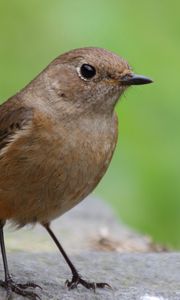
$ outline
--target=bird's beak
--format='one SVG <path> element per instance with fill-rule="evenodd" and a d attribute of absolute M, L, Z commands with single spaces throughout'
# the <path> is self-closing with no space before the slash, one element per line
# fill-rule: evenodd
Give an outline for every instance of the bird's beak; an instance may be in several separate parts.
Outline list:
<path fill-rule="evenodd" d="M 125 75 L 125 76 L 121 78 L 121 84 L 129 86 L 127 85 L 138 85 L 152 83 L 153 81 L 151 79 L 141 75 L 133 74 L 129 74 Z"/>

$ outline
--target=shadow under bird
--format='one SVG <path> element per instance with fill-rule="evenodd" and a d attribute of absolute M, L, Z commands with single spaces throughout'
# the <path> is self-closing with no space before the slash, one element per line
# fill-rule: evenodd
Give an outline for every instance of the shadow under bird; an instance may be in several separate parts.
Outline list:
<path fill-rule="evenodd" d="M 32 81 L 23 89 L 0 106 L 0 242 L 4 268 L 5 279 L 0 281 L 0 286 L 7 290 L 7 298 L 10 299 L 12 291 L 30 299 L 40 299 L 38 294 L 29 289 L 39 287 L 34 283 L 21 284 L 15 282 L 9 272 L 4 240 L 3 229 L 5 222 L 9 220 L 19 227 L 32 223 L 39 223 L 43 225 L 54 241 L 72 272 L 72 279 L 66 281 L 66 285 L 70 290 L 82 284 L 87 289 L 110 287 L 109 283 L 101 282 L 96 283 L 84 280 L 70 260 L 50 227 L 51 221 L 60 216 L 84 199 L 97 185 L 107 169 L 110 162 L 117 142 L 118 132 L 118 121 L 114 108 L 119 98 L 129 86 L 151 83 L 150 79 L 133 73 L 127 62 L 115 54 L 104 49 L 96 48 L 81 48 L 62 54 L 53 61 Z"/>

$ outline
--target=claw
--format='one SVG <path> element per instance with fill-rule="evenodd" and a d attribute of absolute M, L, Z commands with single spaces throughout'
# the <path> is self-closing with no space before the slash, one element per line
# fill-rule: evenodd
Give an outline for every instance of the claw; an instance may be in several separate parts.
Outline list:
<path fill-rule="evenodd" d="M 17 284 L 19 288 L 20 287 L 22 289 L 26 289 L 30 287 L 31 288 L 38 288 L 42 290 L 42 287 L 32 282 L 28 282 L 25 284 Z"/>
<path fill-rule="evenodd" d="M 107 283 L 96 283 L 96 287 L 99 288 L 105 288 L 106 287 L 112 290 L 114 289 L 111 287 L 112 286 Z"/>
<path fill-rule="evenodd" d="M 69 290 L 72 289 L 77 288 L 79 284 L 80 284 L 86 288 L 89 289 L 93 289 L 95 293 L 97 287 L 98 288 L 103 288 L 108 287 L 106 288 L 112 289 L 112 288 L 108 283 L 102 282 L 104 283 L 100 283 L 90 282 L 86 281 L 80 277 L 81 276 L 77 274 L 73 276 L 71 281 L 67 280 L 66 279 L 65 286 L 69 288 Z"/>
<path fill-rule="evenodd" d="M 33 283 L 28 282 L 27 284 L 18 284 L 13 281 L 12 278 L 10 278 L 6 281 L 0 281 L 0 286 L 1 286 L 6 289 L 7 293 L 7 300 L 11 300 L 12 292 L 13 292 L 22 296 L 26 297 L 31 300 L 37 300 L 37 299 L 41 300 L 40 296 L 36 293 L 30 291 L 24 290 L 28 288 L 28 287 L 32 288 L 36 288 L 37 287 L 41 288 L 40 286 Z"/>

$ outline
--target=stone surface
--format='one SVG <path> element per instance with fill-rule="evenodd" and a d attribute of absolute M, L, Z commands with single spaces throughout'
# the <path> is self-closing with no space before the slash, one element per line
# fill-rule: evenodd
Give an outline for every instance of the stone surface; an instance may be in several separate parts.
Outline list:
<path fill-rule="evenodd" d="M 121 252 L 135 252 L 133 251 L 141 252 L 162 251 L 164 248 L 151 242 L 150 237 L 144 236 L 129 228 L 119 221 L 108 204 L 93 196 L 90 196 L 70 211 L 52 223 L 52 228 L 59 238 L 68 253 L 78 253 L 82 250 L 108 251 L 113 250 Z M 56 248 L 45 230 L 39 224 L 34 227 L 26 227 L 15 232 L 13 228 L 6 226 L 5 231 L 6 243 L 8 251 L 19 251 L 42 252 L 49 252 L 56 251 Z"/>
<path fill-rule="evenodd" d="M 11 253 L 9 256 L 9 262 L 18 282 L 31 281 L 33 281 L 42 286 L 43 291 L 36 290 L 43 300 L 98 300 L 102 299 L 109 300 L 180 300 L 180 254 L 176 253 L 156 253 L 152 254 L 148 253 L 144 254 L 143 253 L 137 254 L 130 253 L 126 254 L 111 252 L 107 253 L 101 252 L 87 252 L 77 255 L 73 255 L 72 259 L 78 268 L 79 272 L 87 279 L 97 281 L 105 281 L 111 284 L 113 290 L 106 289 L 102 290 L 90 291 L 80 286 L 77 290 L 68 291 L 64 284 L 65 280 L 70 277 L 70 272 L 60 256 L 54 253 L 34 254 L 36 253 Z M 0 299 L 5 300 L 5 294 L 0 288 Z M 23 298 L 16 295 L 11 299 L 22 300 Z M 0 270 L 2 270 L 2 264 L 0 264 Z"/>
<path fill-rule="evenodd" d="M 6 227 L 5 233 L 10 271 L 14 274 L 17 282 L 22 282 L 33 281 L 43 287 L 42 291 L 37 289 L 37 293 L 40 295 L 42 300 L 71 300 L 75 299 L 86 300 L 110 299 L 125 300 L 180 300 L 180 254 L 172 253 L 163 253 L 164 248 L 153 243 L 149 237 L 143 236 L 137 233 L 118 221 L 111 209 L 102 201 L 93 197 L 89 197 L 88 199 L 57 220 L 53 222 L 52 227 L 67 252 L 72 256 L 72 260 L 85 279 L 95 281 L 105 281 L 111 284 L 113 290 L 106 289 L 93 292 L 80 287 L 76 290 L 69 291 L 64 285 L 65 279 L 71 279 L 71 275 L 69 270 L 62 257 L 58 252 L 54 244 L 46 232 L 41 226 L 37 226 L 32 229 L 24 228 L 18 231 L 10 230 Z M 0 300 L 6 300 L 6 293 L 0 287 Z M 2 261 L 0 257 L 0 279 L 4 279 Z M 23 299 L 21 296 L 14 295 L 12 299 L 17 300 Z M 149 252 L 162 252 L 152 254 Z M 140 252 L 137 254 L 132 252 Z"/>

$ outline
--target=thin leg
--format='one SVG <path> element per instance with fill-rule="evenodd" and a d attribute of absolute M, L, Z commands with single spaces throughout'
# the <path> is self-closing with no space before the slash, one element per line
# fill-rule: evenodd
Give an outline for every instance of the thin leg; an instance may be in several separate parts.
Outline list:
<path fill-rule="evenodd" d="M 80 284 L 87 288 L 87 289 L 91 289 L 95 290 L 97 288 L 102 288 L 106 287 L 111 288 L 111 287 L 109 284 L 105 283 L 100 283 L 88 282 L 82 279 L 77 270 L 71 261 L 68 257 L 66 253 L 58 240 L 48 224 L 42 224 L 48 232 L 51 237 L 55 243 L 71 270 L 72 274 L 72 279 L 71 281 L 67 280 L 66 282 L 67 288 L 68 286 L 70 290 L 71 289 L 75 288 Z"/>
<path fill-rule="evenodd" d="M 0 220 L 0 244 L 3 262 L 5 279 L 4 281 L 0 280 L 0 286 L 6 289 L 7 293 L 7 298 L 8 300 L 12 298 L 11 297 L 12 292 L 14 292 L 18 294 L 28 298 L 32 300 L 40 299 L 40 297 L 35 293 L 28 291 L 24 291 L 29 287 L 34 288 L 39 287 L 38 285 L 29 282 L 25 284 L 18 284 L 14 282 L 9 272 L 8 264 L 7 259 L 5 246 L 4 239 L 4 235 L 3 228 L 5 224 L 6 223 Z"/>
<path fill-rule="evenodd" d="M 4 235 L 3 228 L 5 224 L 5 222 L 0 221 L 0 240 L 1 250 L 3 262 L 4 270 L 5 277 L 5 281 L 9 281 L 7 280 L 11 277 L 10 276 L 8 265 L 7 259 L 5 246 L 4 239 Z"/>

